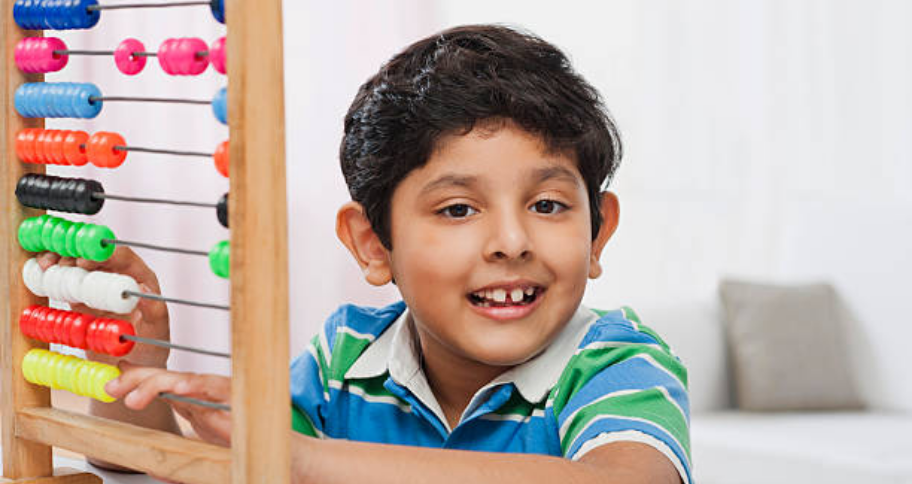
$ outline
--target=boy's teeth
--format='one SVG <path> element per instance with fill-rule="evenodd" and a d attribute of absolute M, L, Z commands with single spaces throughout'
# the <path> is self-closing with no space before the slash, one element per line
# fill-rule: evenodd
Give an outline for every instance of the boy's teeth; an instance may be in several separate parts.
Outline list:
<path fill-rule="evenodd" d="M 493 290 L 489 289 L 488 289 L 484 291 L 484 297 L 487 299 L 493 299 Z"/>
<path fill-rule="evenodd" d="M 532 287 L 527 287 L 524 292 L 525 292 L 525 295 L 530 295 L 530 296 L 534 293 L 535 289 Z"/>
<path fill-rule="evenodd" d="M 492 299 L 498 303 L 502 303 L 506 301 L 506 292 L 505 290 L 501 288 L 497 288 L 492 291 Z"/>
<path fill-rule="evenodd" d="M 519 288 L 514 288 L 511 292 L 510 294 L 512 302 L 517 303 L 517 302 L 521 302 L 523 298 L 523 290 Z"/>

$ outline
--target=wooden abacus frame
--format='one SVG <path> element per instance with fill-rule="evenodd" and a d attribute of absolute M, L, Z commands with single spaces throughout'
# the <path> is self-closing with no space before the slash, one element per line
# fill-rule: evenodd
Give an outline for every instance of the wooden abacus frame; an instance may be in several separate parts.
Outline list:
<path fill-rule="evenodd" d="M 6 59 L 2 69 L 0 146 L 4 158 L 0 176 L 3 222 L 0 226 L 0 378 L 3 435 L 3 474 L 0 482 L 33 483 L 101 483 L 93 474 L 52 469 L 52 445 L 102 460 L 187 483 L 281 483 L 290 481 L 290 427 L 287 254 L 282 27 L 281 0 L 226 0 L 230 147 L 230 174 L 232 389 L 232 445 L 229 449 L 159 431 L 52 408 L 49 389 L 27 383 L 21 372 L 21 360 L 31 348 L 47 348 L 47 344 L 28 339 L 18 330 L 18 316 L 27 305 L 48 303 L 30 293 L 22 284 L 21 268 L 30 255 L 17 243 L 17 228 L 24 218 L 42 213 L 19 205 L 15 195 L 16 181 L 26 173 L 44 173 L 44 166 L 20 163 L 14 149 L 15 134 L 23 128 L 44 126 L 44 119 L 24 119 L 14 111 L 13 93 L 21 83 L 43 81 L 42 75 L 24 75 L 14 66 L 14 48 L 21 37 L 42 35 L 40 31 L 23 31 L 15 24 L 12 13 L 15 0 L 0 0 L 0 41 Z"/>

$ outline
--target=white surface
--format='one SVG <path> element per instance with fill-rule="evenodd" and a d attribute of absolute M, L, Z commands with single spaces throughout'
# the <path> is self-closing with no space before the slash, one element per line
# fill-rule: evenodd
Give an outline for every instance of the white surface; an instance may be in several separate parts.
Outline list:
<path fill-rule="evenodd" d="M 827 413 L 759 414 L 729 412 L 695 416 L 692 420 L 693 457 L 695 481 L 701 484 L 805 484 L 809 483 L 846 484 L 868 483 L 887 484 L 908 484 L 912 482 L 912 415 L 849 413 Z"/>
<path fill-rule="evenodd" d="M 143 474 L 130 474 L 111 472 L 105 471 L 93 466 L 89 465 L 82 459 L 74 459 L 63 457 L 55 457 L 53 463 L 55 468 L 63 467 L 67 467 L 80 470 L 86 470 L 101 477 L 105 484 L 159 484 L 163 482 Z M 0 475 L 2 475 L 2 462 L 0 462 Z"/>

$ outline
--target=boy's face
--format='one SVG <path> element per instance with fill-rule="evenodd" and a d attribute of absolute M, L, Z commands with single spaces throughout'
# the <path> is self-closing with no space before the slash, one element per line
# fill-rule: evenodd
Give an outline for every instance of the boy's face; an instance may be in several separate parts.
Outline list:
<path fill-rule="evenodd" d="M 525 362 L 547 346 L 574 314 L 581 300 L 588 277 L 599 275 L 598 255 L 604 242 L 592 244 L 590 221 L 590 208 L 585 184 L 572 158 L 546 152 L 541 140 L 508 122 L 495 129 L 476 128 L 467 135 L 446 137 L 424 167 L 412 171 L 396 188 L 391 201 L 391 238 L 393 250 L 388 254 L 389 270 L 412 314 L 425 352 L 442 351 L 450 360 L 492 366 L 510 366 Z M 611 233 L 617 220 L 605 220 Z"/>

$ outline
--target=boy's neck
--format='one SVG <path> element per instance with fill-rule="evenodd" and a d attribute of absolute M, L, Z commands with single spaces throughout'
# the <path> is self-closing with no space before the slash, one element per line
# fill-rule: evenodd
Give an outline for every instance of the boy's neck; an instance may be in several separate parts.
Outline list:
<path fill-rule="evenodd" d="M 418 339 L 418 348 L 422 369 L 431 388 L 448 422 L 451 429 L 457 426 L 464 411 L 477 391 L 485 385 L 510 368 L 486 365 L 459 357 L 443 346 L 432 336 L 422 331 L 411 320 L 412 328 Z"/>

